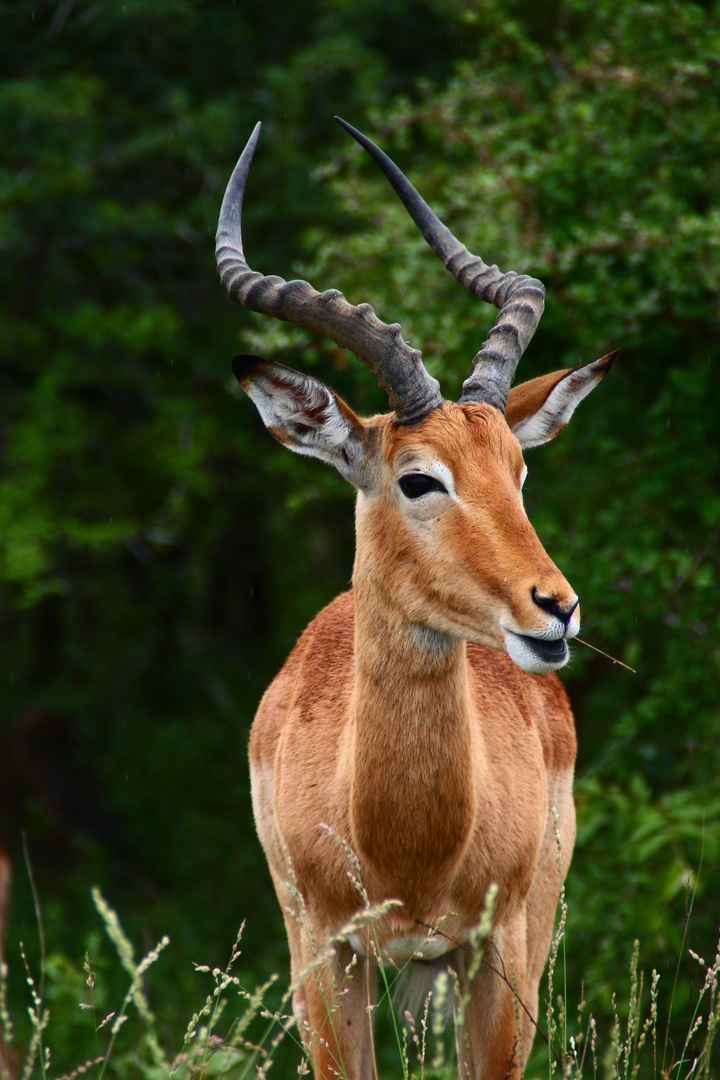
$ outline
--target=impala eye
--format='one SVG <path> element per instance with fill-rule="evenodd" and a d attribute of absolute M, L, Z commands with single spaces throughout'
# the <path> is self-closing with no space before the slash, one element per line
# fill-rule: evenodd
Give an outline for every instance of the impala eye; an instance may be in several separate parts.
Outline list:
<path fill-rule="evenodd" d="M 437 491 L 443 493 L 447 493 L 447 489 L 440 481 L 433 477 L 420 473 L 411 473 L 402 477 L 399 481 L 399 485 L 404 495 L 411 499 L 416 499 L 432 491 Z"/>

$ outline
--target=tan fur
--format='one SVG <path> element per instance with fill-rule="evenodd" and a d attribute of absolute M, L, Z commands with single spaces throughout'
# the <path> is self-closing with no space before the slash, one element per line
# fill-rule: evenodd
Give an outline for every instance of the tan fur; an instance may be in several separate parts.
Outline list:
<path fill-rule="evenodd" d="M 365 449 L 357 511 L 357 548 L 352 591 L 340 595 L 311 622 L 261 702 L 249 740 L 255 818 L 285 919 L 291 953 L 295 1015 L 318 1077 L 346 1076 L 366 1080 L 374 1076 L 368 1010 L 375 995 L 376 948 L 402 949 L 402 939 L 438 931 L 446 962 L 467 982 L 466 934 L 478 921 L 490 883 L 500 886 L 486 959 L 510 978 L 533 1017 L 537 1015 L 538 986 L 547 955 L 557 899 L 573 848 L 574 817 L 571 789 L 576 746 L 572 714 L 557 676 L 526 674 L 504 653 L 502 625 L 510 619 L 521 634 L 540 631 L 548 619 L 533 598 L 533 590 L 571 609 L 575 594 L 543 549 L 522 508 L 519 486 L 523 463 L 519 445 L 499 412 L 487 405 L 446 405 L 417 424 L 399 428 L 390 416 L 361 421 L 345 407 L 345 414 Z M 519 1043 L 512 992 L 496 973 L 484 966 L 473 980 L 460 1050 L 461 1077 L 500 1080 L 518 1075 L 535 1030 L 521 1008 Z M 451 469 L 457 500 L 439 500 L 436 514 L 403 505 L 396 486 L 405 461 L 437 461 Z M 360 953 L 346 977 L 354 948 L 341 942 L 316 963 L 339 930 L 364 907 L 350 875 L 348 852 L 341 840 L 356 854 L 370 905 L 402 901 L 353 939 Z M 553 807 L 558 812 L 563 868 L 558 870 Z"/>

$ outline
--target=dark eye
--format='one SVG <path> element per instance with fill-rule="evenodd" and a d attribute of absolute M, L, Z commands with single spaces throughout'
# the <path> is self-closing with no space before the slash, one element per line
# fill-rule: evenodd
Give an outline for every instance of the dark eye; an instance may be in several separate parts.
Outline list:
<path fill-rule="evenodd" d="M 404 495 L 409 498 L 413 499 L 418 498 L 432 491 L 438 491 L 447 494 L 447 490 L 441 482 L 435 478 L 421 473 L 411 473 L 402 477 L 399 481 L 399 485 Z"/>

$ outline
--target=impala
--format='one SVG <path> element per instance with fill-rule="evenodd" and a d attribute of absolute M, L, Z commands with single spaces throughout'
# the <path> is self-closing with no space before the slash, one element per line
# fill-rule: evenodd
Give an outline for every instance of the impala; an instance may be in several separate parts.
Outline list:
<path fill-rule="evenodd" d="M 232 369 L 272 435 L 291 450 L 329 462 L 357 489 L 354 588 L 338 597 L 311 622 L 260 702 L 249 745 L 255 820 L 285 920 L 291 958 L 294 1015 L 317 1077 L 375 1077 L 371 1022 L 378 962 L 393 964 L 424 986 L 433 972 L 451 968 L 467 1005 L 456 1033 L 461 1078 L 518 1076 L 532 1043 L 540 978 L 548 955 L 557 900 L 572 852 L 575 831 L 572 782 L 576 743 L 570 704 L 554 672 L 568 662 L 568 643 L 579 631 L 578 597 L 542 547 L 523 509 L 524 450 L 549 441 L 565 426 L 578 403 L 611 368 L 615 354 L 511 387 L 517 365 L 544 311 L 544 288 L 538 280 L 489 267 L 454 238 L 390 159 L 361 133 L 339 121 L 380 166 L 433 251 L 466 289 L 501 309 L 456 403 L 448 402 L 396 325 L 383 324 L 368 304 L 352 306 L 337 289 L 319 293 L 308 282 L 264 276 L 247 266 L 241 234 L 242 197 L 261 124 L 257 125 L 228 184 L 220 216 L 215 254 L 222 282 L 235 302 L 330 337 L 368 366 L 388 395 L 391 412 L 364 420 L 322 382 L 264 358 L 236 356 Z M 469 941 L 493 882 L 497 893 L 482 964 L 471 979 Z"/>

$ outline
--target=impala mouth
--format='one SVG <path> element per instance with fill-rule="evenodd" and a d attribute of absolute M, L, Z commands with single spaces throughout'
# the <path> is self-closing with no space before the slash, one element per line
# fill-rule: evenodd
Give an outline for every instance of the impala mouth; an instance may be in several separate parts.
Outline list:
<path fill-rule="evenodd" d="M 570 657 L 567 642 L 565 637 L 554 639 L 543 639 L 506 630 L 505 643 L 506 651 L 512 660 L 522 669 L 531 673 L 542 673 L 558 669 L 564 666 Z"/>
<path fill-rule="evenodd" d="M 567 644 L 564 638 L 546 641 L 527 636 L 521 636 L 524 642 L 540 656 L 548 662 L 564 662 L 567 656 L 568 652 Z"/>

